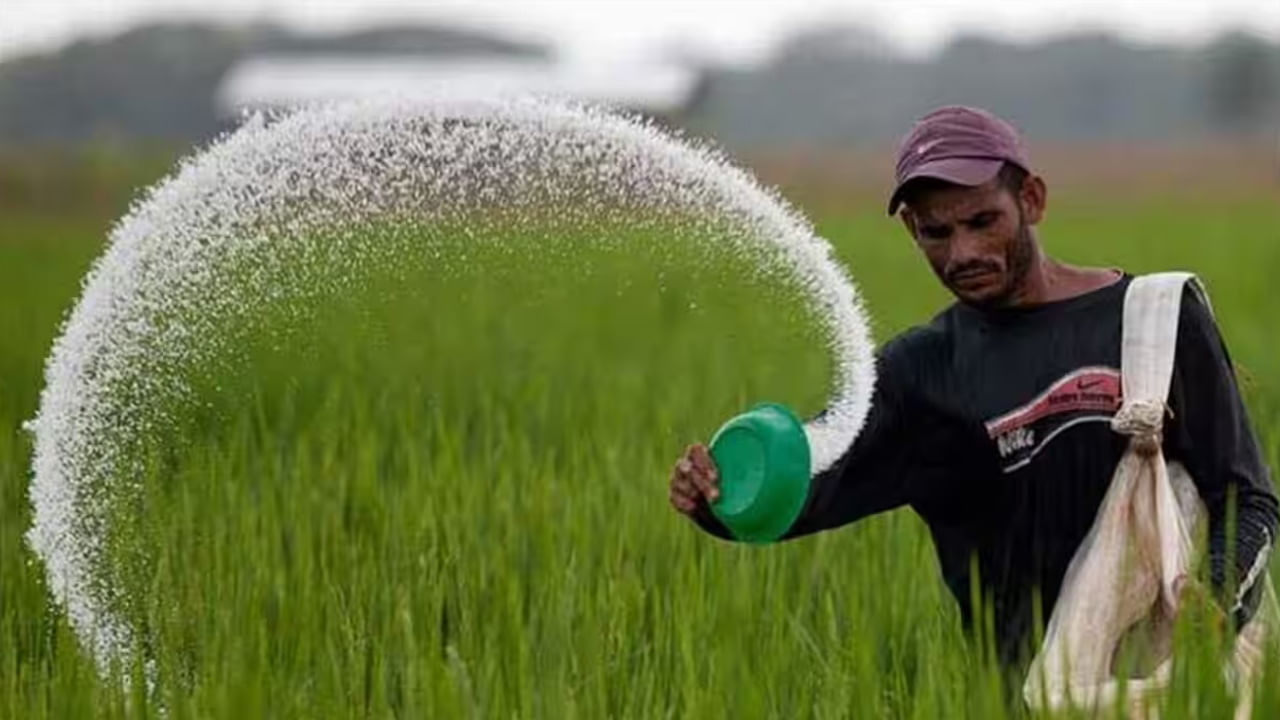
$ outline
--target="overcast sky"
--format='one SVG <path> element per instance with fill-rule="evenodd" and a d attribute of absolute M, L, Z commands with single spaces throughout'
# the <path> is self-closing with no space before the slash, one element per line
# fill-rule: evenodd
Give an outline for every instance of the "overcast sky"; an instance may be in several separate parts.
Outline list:
<path fill-rule="evenodd" d="M 1280 0 L 933 0 L 925 3 L 906 0 L 479 0 L 183 0 L 0 0 L 0 57 L 52 48 L 77 37 L 109 34 L 146 20 L 209 18 L 232 21 L 242 19 L 275 20 L 306 29 L 327 30 L 390 21 L 445 21 L 553 42 L 571 56 L 593 59 L 617 59 L 658 55 L 664 47 L 699 47 L 704 54 L 720 59 L 750 61 L 764 56 L 781 35 L 800 27 L 835 18 L 866 23 L 910 53 L 927 53 L 961 30 L 1029 40 L 1081 28 L 1108 29 L 1132 39 L 1201 41 L 1227 28 L 1244 28 L 1280 40 Z"/>

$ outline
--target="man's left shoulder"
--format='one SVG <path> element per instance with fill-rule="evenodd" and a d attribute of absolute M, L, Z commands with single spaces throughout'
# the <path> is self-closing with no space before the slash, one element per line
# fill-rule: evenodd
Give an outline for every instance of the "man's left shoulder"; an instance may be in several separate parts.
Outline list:
<path fill-rule="evenodd" d="M 1179 338 L 1193 334 L 1202 336 L 1207 334 L 1217 337 L 1217 326 L 1207 288 L 1197 276 L 1190 276 L 1181 287 L 1181 297 L 1178 318 Z M 1131 276 L 1126 273 L 1126 280 L 1133 280 L 1142 276 Z"/>
<path fill-rule="evenodd" d="M 1220 341 L 1218 328 L 1207 289 L 1198 279 L 1191 279 L 1183 286 L 1179 314 L 1179 339 L 1196 336 Z"/>

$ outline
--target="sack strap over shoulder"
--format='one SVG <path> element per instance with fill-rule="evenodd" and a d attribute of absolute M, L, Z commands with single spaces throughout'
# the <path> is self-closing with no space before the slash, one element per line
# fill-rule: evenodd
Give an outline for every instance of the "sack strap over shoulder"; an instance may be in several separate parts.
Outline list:
<path fill-rule="evenodd" d="M 1200 282 L 1193 274 L 1184 272 L 1169 272 L 1140 276 L 1131 281 L 1125 296 L 1121 363 L 1123 404 L 1111 422 L 1116 432 L 1131 436 L 1134 448 L 1144 454 L 1153 454 L 1159 447 L 1172 377 L 1183 288 L 1189 283 L 1208 308 L 1208 299 Z"/>

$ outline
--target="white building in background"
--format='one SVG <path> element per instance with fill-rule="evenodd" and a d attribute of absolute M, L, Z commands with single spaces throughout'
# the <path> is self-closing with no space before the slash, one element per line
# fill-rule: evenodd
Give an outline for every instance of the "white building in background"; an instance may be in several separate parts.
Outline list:
<path fill-rule="evenodd" d="M 227 118 L 248 110 L 277 109 L 322 102 L 381 97 L 436 95 L 452 98 L 490 98 L 532 94 L 578 100 L 628 109 L 649 115 L 670 118 L 678 117 L 695 103 L 702 85 L 700 72 L 690 68 L 663 64 L 589 65 L 536 59 L 476 58 L 377 55 L 373 56 L 263 56 L 244 60 L 226 73 L 215 95 L 218 111 Z"/>

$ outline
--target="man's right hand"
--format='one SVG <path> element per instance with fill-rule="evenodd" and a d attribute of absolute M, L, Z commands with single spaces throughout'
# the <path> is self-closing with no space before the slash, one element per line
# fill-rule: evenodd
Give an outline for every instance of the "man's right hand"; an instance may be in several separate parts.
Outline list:
<path fill-rule="evenodd" d="M 704 444 L 689 445 L 682 457 L 676 462 L 670 478 L 669 497 L 672 506 L 681 513 L 691 516 L 702 502 L 714 502 L 719 496 L 719 477 L 714 462 Z"/>

